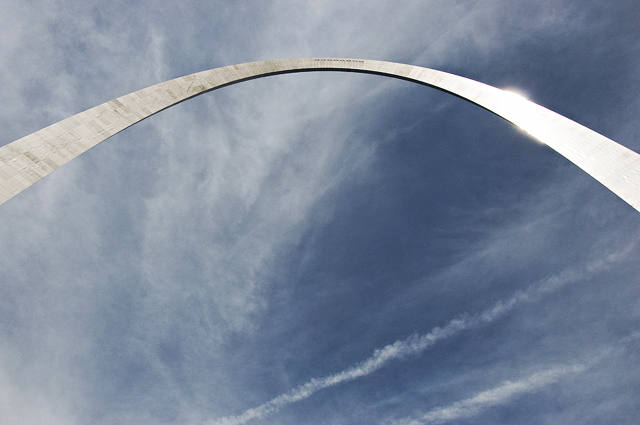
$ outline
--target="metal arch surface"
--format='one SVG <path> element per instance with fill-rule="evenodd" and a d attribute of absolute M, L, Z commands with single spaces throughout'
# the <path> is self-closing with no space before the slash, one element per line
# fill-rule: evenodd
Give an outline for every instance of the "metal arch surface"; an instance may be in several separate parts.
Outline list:
<path fill-rule="evenodd" d="M 0 148 L 0 205 L 59 167 L 97 144 L 130 126 L 162 110 L 201 94 L 232 84 L 265 76 L 288 73 L 314 71 L 340 71 L 370 73 L 402 79 L 426 85 L 448 92 L 478 105 L 515 124 L 536 139 L 552 148 L 589 174 L 640 212 L 640 155 L 633 151 L 565 117 L 512 93 L 466 78 L 436 70 L 404 64 L 371 60 L 326 58 L 304 58 L 261 61 L 223 67 L 188 75 L 152 86 L 115 99 L 63 120 Z"/>

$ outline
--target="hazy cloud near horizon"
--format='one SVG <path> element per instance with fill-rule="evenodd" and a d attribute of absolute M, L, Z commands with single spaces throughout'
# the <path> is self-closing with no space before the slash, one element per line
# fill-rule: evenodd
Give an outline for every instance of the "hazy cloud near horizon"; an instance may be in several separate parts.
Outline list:
<path fill-rule="evenodd" d="M 638 413 L 638 349 L 635 339 L 608 360 L 581 367 L 583 360 L 636 332 L 640 323 L 639 214 L 565 160 L 484 110 L 426 87 L 375 76 L 335 73 L 268 77 L 221 89 L 166 110 L 106 141 L 0 207 L 0 424 L 202 424 L 242 415 L 316 381 L 358 368 L 386 348 L 508 304 L 495 319 L 388 362 L 370 372 L 326 386 L 248 419 L 246 423 L 391 423 L 442 414 L 447 405 L 463 412 L 448 423 L 634 423 Z M 636 2 L 504 1 L 311 1 L 138 3 L 10 0 L 0 3 L 0 56 L 2 145 L 80 111 L 143 87 L 193 72 L 236 63 L 286 57 L 346 57 L 388 60 L 436 68 L 523 92 L 532 99 L 639 152 L 640 32 Z M 531 302 L 504 303 L 553 278 L 572 281 Z M 508 381 L 527 389 L 480 405 L 474 397 L 508 393 Z"/>

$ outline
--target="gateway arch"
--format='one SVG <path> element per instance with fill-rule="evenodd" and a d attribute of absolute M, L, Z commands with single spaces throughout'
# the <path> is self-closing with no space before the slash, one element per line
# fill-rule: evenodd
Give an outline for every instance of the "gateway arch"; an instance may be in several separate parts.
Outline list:
<path fill-rule="evenodd" d="M 436 70 L 404 64 L 371 60 L 324 58 L 304 58 L 260 61 L 223 67 L 184 76 L 137 91 L 102 104 L 56 123 L 0 148 L 0 205 L 59 167 L 97 144 L 130 126 L 162 110 L 201 94 L 229 85 L 252 79 L 279 74 L 314 71 L 342 71 L 375 74 L 407 80 L 445 91 L 482 107 L 516 125 L 541 142 L 549 146 L 589 174 L 640 212 L 640 155 L 629 149 L 567 118 L 512 93 L 466 78 Z"/>

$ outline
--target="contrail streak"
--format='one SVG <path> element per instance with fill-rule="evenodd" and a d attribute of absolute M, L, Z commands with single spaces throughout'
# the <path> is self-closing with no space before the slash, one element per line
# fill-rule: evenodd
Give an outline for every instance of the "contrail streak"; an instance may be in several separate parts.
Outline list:
<path fill-rule="evenodd" d="M 626 349 L 625 345 L 632 341 L 637 341 L 640 337 L 640 332 L 635 331 L 610 346 L 603 349 L 586 361 L 569 365 L 556 366 L 533 374 L 516 382 L 505 381 L 497 387 L 477 393 L 473 397 L 453 403 L 447 406 L 434 408 L 422 416 L 415 418 L 404 418 L 390 423 L 394 425 L 430 425 L 446 423 L 453 420 L 472 417 L 493 406 L 503 404 L 522 394 L 536 391 L 548 385 L 555 383 L 566 376 L 583 372 L 612 355 L 621 353 Z"/>
<path fill-rule="evenodd" d="M 484 409 L 493 406 L 505 403 L 517 396 L 524 393 L 535 391 L 545 386 L 556 382 L 566 375 L 582 372 L 589 367 L 584 364 L 559 366 L 534 374 L 517 382 L 505 381 L 499 386 L 495 388 L 481 392 L 470 398 L 452 404 L 448 406 L 434 409 L 417 419 L 403 419 L 393 423 L 395 425 L 422 425 L 439 424 L 457 419 L 474 416 Z"/>
<path fill-rule="evenodd" d="M 280 408 L 307 398 L 320 390 L 357 379 L 368 375 L 378 370 L 392 360 L 400 359 L 421 354 L 442 339 L 452 337 L 467 329 L 492 322 L 510 312 L 518 306 L 527 303 L 535 301 L 544 295 L 552 292 L 566 285 L 582 279 L 590 274 L 606 268 L 613 262 L 619 261 L 630 251 L 635 244 L 631 244 L 627 249 L 590 264 L 581 271 L 569 270 L 531 285 L 525 291 L 519 291 L 508 299 L 499 301 L 490 308 L 476 315 L 456 319 L 452 320 L 442 327 L 436 327 L 427 334 L 423 335 L 413 335 L 403 340 L 399 340 L 380 349 L 375 350 L 372 356 L 362 362 L 335 374 L 319 378 L 315 378 L 254 408 L 249 409 L 238 415 L 219 418 L 208 421 L 206 425 L 242 425 L 251 420 L 262 418 L 272 413 L 277 412 Z"/>

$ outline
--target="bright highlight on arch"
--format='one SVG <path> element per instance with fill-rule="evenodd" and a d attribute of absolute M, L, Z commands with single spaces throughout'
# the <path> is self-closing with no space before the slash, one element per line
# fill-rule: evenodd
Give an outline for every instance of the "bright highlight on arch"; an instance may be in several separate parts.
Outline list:
<path fill-rule="evenodd" d="M 513 93 L 456 75 L 421 67 L 384 61 L 330 58 L 306 58 L 261 61 L 223 67 L 188 75 L 143 89 L 102 104 L 61 121 L 0 148 L 0 204 L 16 195 L 57 168 L 99 143 L 130 126 L 166 108 L 212 90 L 243 81 L 278 74 L 314 71 L 341 71 L 367 73 L 403 79 L 432 87 L 455 95 L 478 105 L 513 123 L 541 142 L 549 146 L 578 166 L 640 212 L 640 155 L 579 124 Z"/>

